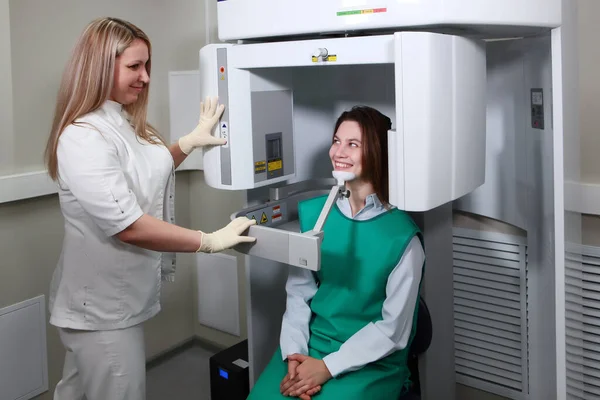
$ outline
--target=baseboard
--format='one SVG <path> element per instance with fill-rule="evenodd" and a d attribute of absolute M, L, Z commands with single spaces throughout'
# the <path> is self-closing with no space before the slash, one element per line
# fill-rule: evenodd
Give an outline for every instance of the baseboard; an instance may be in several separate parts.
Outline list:
<path fill-rule="evenodd" d="M 6 176 L 0 176 L 0 203 L 4 203 L 44 196 L 57 193 L 57 184 L 51 180 L 46 171 L 33 172 Z"/>
<path fill-rule="evenodd" d="M 45 170 L 43 171 L 32 172 L 5 176 L 0 176 L 0 204 L 40 197 L 58 193 L 58 185 L 49 176 Z M 189 172 L 177 170 L 177 174 Z"/>
<path fill-rule="evenodd" d="M 600 215 L 600 184 L 576 182 L 571 182 L 567 181 L 564 186 L 565 196 L 565 209 L 568 211 L 590 215 Z"/>
<path fill-rule="evenodd" d="M 151 357 L 146 360 L 146 368 L 149 369 L 154 367 L 193 347 L 200 347 L 210 352 L 217 353 L 225 349 L 226 348 L 213 342 L 206 340 L 195 335 Z"/>
<path fill-rule="evenodd" d="M 227 348 L 227 346 L 224 346 L 215 342 L 205 339 L 201 338 L 198 336 L 194 336 L 194 345 L 200 347 L 201 347 L 206 350 L 214 352 L 219 352 Z M 242 339 L 239 340 L 242 341 Z"/>

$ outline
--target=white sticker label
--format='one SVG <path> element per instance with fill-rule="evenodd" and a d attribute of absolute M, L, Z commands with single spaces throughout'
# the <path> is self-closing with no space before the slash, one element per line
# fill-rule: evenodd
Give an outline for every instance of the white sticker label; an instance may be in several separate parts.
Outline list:
<path fill-rule="evenodd" d="M 245 369 L 246 368 L 248 368 L 249 364 L 247 361 L 240 359 L 238 359 L 234 361 L 231 363 Z"/>
<path fill-rule="evenodd" d="M 224 121 L 220 122 L 220 137 L 226 140 L 227 140 L 227 143 L 222 147 L 228 148 L 229 146 L 228 126 L 228 122 Z"/>

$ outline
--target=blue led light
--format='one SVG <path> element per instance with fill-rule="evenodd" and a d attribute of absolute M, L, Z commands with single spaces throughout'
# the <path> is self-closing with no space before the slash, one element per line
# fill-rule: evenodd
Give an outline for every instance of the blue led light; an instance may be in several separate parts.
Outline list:
<path fill-rule="evenodd" d="M 228 372 L 220 368 L 219 367 L 219 372 L 220 376 L 226 379 L 228 379 Z"/>

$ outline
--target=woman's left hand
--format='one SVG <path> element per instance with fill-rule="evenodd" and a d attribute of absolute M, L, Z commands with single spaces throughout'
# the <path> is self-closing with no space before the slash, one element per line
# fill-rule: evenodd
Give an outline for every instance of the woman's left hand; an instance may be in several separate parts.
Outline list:
<path fill-rule="evenodd" d="M 207 97 L 200 105 L 200 117 L 199 122 L 195 129 L 189 134 L 184 136 L 179 139 L 179 145 L 182 152 L 188 155 L 196 148 L 211 145 L 224 145 L 227 141 L 223 138 L 212 136 L 212 131 L 223 113 L 224 109 L 224 105 L 218 105 L 218 97 L 213 97 L 211 98 Z"/>
<path fill-rule="evenodd" d="M 292 380 L 290 379 L 281 386 L 281 393 L 285 396 L 297 397 L 312 388 L 322 385 L 332 378 L 332 377 L 327 367 L 323 361 L 304 355 L 298 354 L 288 355 L 288 361 L 297 361 L 301 363 L 296 369 L 296 377 Z"/>

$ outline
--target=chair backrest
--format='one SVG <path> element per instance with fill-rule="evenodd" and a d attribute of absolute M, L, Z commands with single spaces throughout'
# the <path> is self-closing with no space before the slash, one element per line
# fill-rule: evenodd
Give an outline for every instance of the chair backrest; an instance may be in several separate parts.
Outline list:
<path fill-rule="evenodd" d="M 420 295 L 419 300 L 416 329 L 409 351 L 407 363 L 411 376 L 412 385 L 408 392 L 402 395 L 400 400 L 420 400 L 420 382 L 418 366 L 418 357 L 428 349 L 432 340 L 432 320 L 427 305 Z"/>
<path fill-rule="evenodd" d="M 416 331 L 409 351 L 409 357 L 417 357 L 426 351 L 431 344 L 432 336 L 432 320 L 427 306 L 423 298 L 419 295 L 419 305 L 417 317 Z"/>

